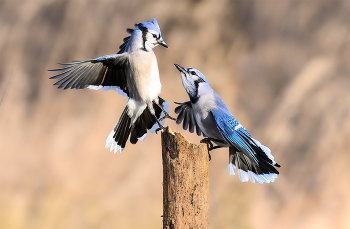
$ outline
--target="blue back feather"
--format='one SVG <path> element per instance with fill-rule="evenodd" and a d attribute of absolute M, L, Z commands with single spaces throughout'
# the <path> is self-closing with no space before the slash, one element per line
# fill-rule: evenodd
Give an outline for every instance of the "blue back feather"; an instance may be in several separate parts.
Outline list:
<path fill-rule="evenodd" d="M 244 152 L 256 162 L 258 163 L 258 159 L 256 158 L 256 154 L 254 150 L 252 148 L 250 144 L 255 144 L 250 135 L 244 127 L 242 126 L 236 130 L 234 128 L 241 124 L 231 115 L 228 115 L 224 113 L 220 112 L 216 112 L 214 111 L 216 110 L 212 111 L 214 117 L 218 128 L 221 134 L 227 142 L 228 143 L 239 150 Z"/>

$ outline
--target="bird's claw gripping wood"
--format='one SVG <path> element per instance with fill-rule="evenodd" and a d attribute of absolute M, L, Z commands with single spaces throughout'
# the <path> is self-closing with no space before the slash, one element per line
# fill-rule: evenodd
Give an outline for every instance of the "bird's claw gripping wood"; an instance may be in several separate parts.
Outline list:
<path fill-rule="evenodd" d="M 208 149 L 212 148 L 213 146 L 213 145 L 210 138 L 205 138 L 201 140 L 200 143 L 206 143 L 208 145 Z"/>
<path fill-rule="evenodd" d="M 214 141 L 213 139 L 209 138 L 205 138 L 201 140 L 200 143 L 206 143 L 208 146 L 208 151 L 211 151 L 215 149 L 222 148 L 222 146 L 213 146 L 212 140 L 213 141 Z M 223 143 L 222 141 L 216 140 L 215 141 L 221 142 Z"/>
<path fill-rule="evenodd" d="M 213 148 L 214 150 L 214 147 L 212 143 L 210 138 L 205 138 L 201 140 L 200 143 L 204 143 L 207 144 L 208 151 L 209 161 L 211 161 L 211 157 L 210 152 Z"/>
<path fill-rule="evenodd" d="M 155 130 L 155 133 L 158 134 L 158 131 L 167 129 L 163 126 L 161 124 L 160 127 Z"/>

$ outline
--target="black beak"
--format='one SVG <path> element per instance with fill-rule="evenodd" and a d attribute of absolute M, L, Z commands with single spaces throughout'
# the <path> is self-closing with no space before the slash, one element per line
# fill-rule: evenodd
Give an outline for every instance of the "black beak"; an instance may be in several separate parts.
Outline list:
<path fill-rule="evenodd" d="M 183 67 L 177 64 L 174 64 L 177 69 L 181 72 L 185 73 L 186 71 Z"/>
<path fill-rule="evenodd" d="M 162 39 L 164 38 L 160 38 L 158 42 L 159 44 L 167 48 L 168 48 L 168 44 Z"/>

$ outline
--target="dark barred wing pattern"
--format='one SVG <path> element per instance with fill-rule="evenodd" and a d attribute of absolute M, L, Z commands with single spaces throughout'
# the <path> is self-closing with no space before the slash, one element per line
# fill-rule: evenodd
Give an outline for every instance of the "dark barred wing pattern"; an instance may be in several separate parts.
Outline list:
<path fill-rule="evenodd" d="M 58 85 L 58 88 L 69 89 L 67 88 L 76 89 L 82 89 L 87 88 L 91 89 L 114 90 L 125 96 L 128 96 L 127 80 L 126 77 L 128 65 L 129 65 L 127 53 L 122 54 L 114 54 L 101 57 L 94 59 L 61 64 L 65 67 L 53 70 L 48 71 L 57 71 L 61 73 L 50 78 L 51 79 L 60 79 L 53 85 Z"/>
<path fill-rule="evenodd" d="M 238 169 L 239 179 L 243 182 L 250 180 L 254 183 L 258 182 L 261 183 L 267 182 L 265 183 L 273 182 L 279 173 L 275 167 L 280 167 L 280 165 L 275 162 L 270 150 L 255 139 L 253 139 L 243 126 L 232 116 L 229 116 L 219 112 L 212 112 L 217 124 L 217 127 L 225 140 L 230 146 L 229 154 L 230 152 L 229 174 L 234 176 L 236 165 Z"/>
<path fill-rule="evenodd" d="M 179 115 L 178 116 L 176 122 L 177 124 L 181 124 L 179 123 L 183 122 L 183 129 L 186 130 L 189 128 L 189 132 L 192 133 L 194 132 L 195 126 L 196 128 L 196 132 L 198 136 L 201 136 L 202 132 L 199 127 L 196 121 L 195 120 L 193 111 L 192 106 L 190 101 L 186 101 L 188 102 L 180 103 L 175 102 L 175 104 L 176 104 L 180 105 L 175 108 L 175 113 Z"/>

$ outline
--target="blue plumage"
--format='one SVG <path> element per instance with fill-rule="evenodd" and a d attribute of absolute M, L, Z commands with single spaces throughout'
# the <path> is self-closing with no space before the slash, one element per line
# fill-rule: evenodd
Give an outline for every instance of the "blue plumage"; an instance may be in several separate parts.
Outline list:
<path fill-rule="evenodd" d="M 223 117 L 221 113 L 215 110 L 212 111 L 212 112 L 216 122 L 217 127 L 225 139 L 227 143 L 241 151 L 246 152 L 247 152 L 247 156 L 252 157 L 257 163 L 258 161 L 255 156 L 256 153 L 254 151 L 250 145 L 249 142 L 253 142 L 250 135 L 246 130 L 233 116 L 229 117 Z"/>
<path fill-rule="evenodd" d="M 190 98 L 190 102 L 181 103 L 174 111 L 179 114 L 177 124 L 184 123 L 183 127 L 186 131 L 188 124 L 192 133 L 195 125 L 196 127 L 198 136 L 202 134 L 208 138 L 203 139 L 210 145 L 209 150 L 224 147 L 229 147 L 229 164 L 228 169 L 230 175 L 234 175 L 237 166 L 240 181 L 244 182 L 250 180 L 254 183 L 265 183 L 273 182 L 279 173 L 274 167 L 281 167 L 275 162 L 270 150 L 265 146 L 261 145 L 260 142 L 251 137 L 247 130 L 233 117 L 220 97 L 209 85 L 203 74 L 197 70 L 192 68 L 184 68 L 175 64 L 181 75 L 183 85 Z M 211 142 L 217 144 L 217 146 L 212 146 Z"/>

